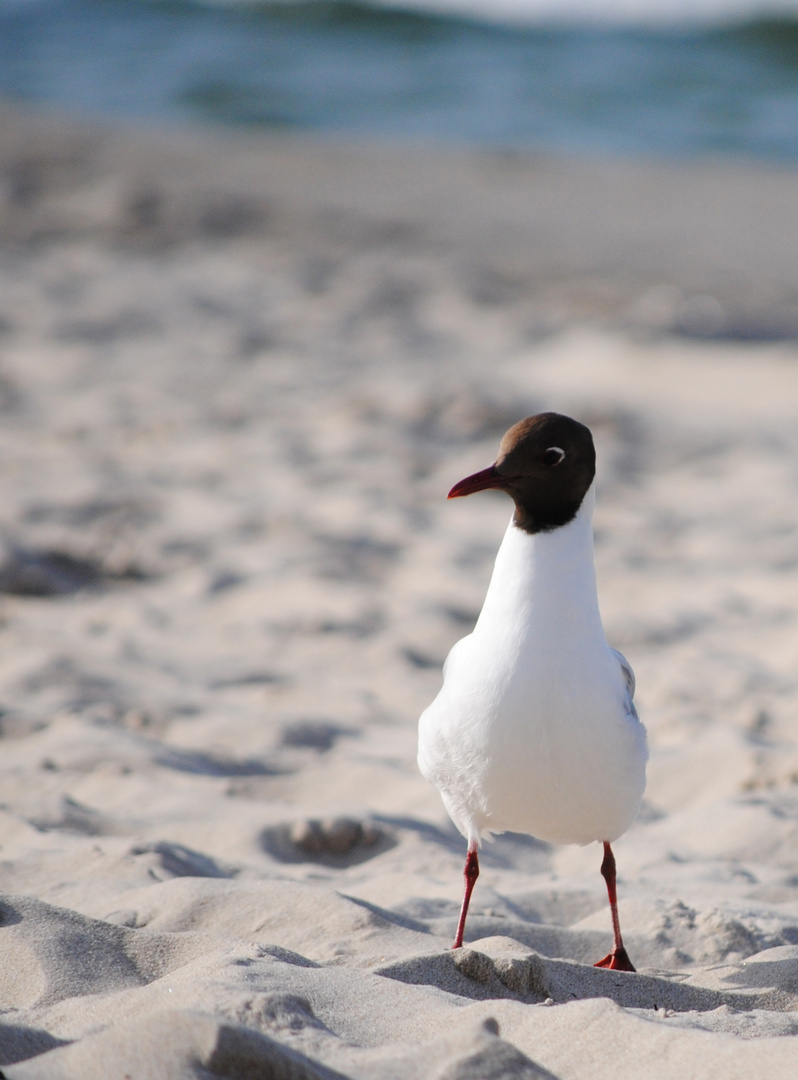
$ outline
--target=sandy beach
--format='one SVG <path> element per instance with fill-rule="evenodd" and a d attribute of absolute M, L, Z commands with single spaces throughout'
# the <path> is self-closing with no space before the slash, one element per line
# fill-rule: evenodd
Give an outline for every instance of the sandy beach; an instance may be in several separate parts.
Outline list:
<path fill-rule="evenodd" d="M 381 1080 L 793 1079 L 798 1068 L 798 170 L 744 164 L 623 162 L 169 131 L 121 133 L 3 109 L 0 118 L 0 1066 L 7 1080 L 176 1080 L 202 1077 Z M 447 650 L 474 625 L 511 506 L 499 493 L 446 503 L 453 482 L 493 461 L 501 434 L 518 419 L 550 408 L 591 426 L 598 446 L 597 571 L 607 639 L 632 662 L 651 754 L 642 816 L 616 846 L 623 931 L 637 975 L 592 968 L 612 940 L 598 845 L 563 848 L 508 834 L 485 847 L 463 951 L 452 953 L 465 846 L 415 765 L 417 717 L 437 692 Z"/>

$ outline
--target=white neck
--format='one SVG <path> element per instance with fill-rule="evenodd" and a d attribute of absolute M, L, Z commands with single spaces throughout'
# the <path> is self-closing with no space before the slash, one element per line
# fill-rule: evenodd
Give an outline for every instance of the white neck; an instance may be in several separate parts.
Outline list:
<path fill-rule="evenodd" d="M 553 530 L 530 534 L 511 523 L 500 547 L 485 602 L 474 632 L 489 631 L 493 636 L 502 625 L 510 635 L 534 625 L 544 637 L 547 625 L 561 627 L 573 638 L 604 636 L 599 613 L 593 554 L 592 516 L 595 503 L 595 489 L 592 483 L 575 517 L 567 524 Z"/>

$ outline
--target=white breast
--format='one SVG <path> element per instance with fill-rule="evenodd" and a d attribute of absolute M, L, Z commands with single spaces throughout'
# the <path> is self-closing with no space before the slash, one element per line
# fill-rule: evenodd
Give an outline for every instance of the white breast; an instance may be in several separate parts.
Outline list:
<path fill-rule="evenodd" d="M 444 665 L 444 687 L 420 719 L 419 765 L 423 774 L 438 787 L 453 821 L 467 838 L 478 840 L 482 834 L 507 830 L 523 832 L 555 843 L 583 843 L 615 839 L 627 829 L 638 813 L 645 784 L 646 743 L 617 654 L 607 646 L 598 608 L 592 546 L 592 488 L 574 520 L 564 527 L 532 536 L 511 524 L 502 542 L 483 609 L 473 633 L 456 644 Z"/>

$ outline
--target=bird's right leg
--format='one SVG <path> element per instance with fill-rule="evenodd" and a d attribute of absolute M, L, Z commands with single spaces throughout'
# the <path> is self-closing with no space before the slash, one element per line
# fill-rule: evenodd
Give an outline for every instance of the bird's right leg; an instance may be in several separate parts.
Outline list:
<path fill-rule="evenodd" d="M 609 842 L 604 842 L 604 857 L 601 868 L 602 875 L 605 879 L 611 911 L 614 941 L 612 950 L 608 955 L 598 962 L 594 966 L 630 972 L 636 972 L 623 943 L 617 907 L 616 880 L 616 868 L 615 859 Z"/>
<path fill-rule="evenodd" d="M 461 947 L 463 943 L 463 937 L 470 900 L 473 889 L 479 875 L 479 868 L 476 841 L 470 841 L 464 871 L 464 878 L 465 884 L 463 900 L 455 939 L 452 948 L 456 949 Z"/>

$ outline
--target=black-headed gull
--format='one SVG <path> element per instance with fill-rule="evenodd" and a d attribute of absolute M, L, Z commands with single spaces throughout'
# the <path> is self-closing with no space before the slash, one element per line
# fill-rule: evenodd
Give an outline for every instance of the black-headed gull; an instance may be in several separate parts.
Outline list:
<path fill-rule="evenodd" d="M 457 483 L 449 493 L 450 499 L 493 488 L 508 493 L 516 508 L 498 552 L 486 598 L 473 632 L 455 644 L 445 662 L 443 688 L 420 718 L 418 762 L 423 775 L 440 790 L 447 812 L 468 842 L 464 896 L 454 947 L 461 947 L 470 897 L 479 872 L 477 852 L 483 836 L 505 831 L 522 832 L 556 844 L 601 842 L 605 851 L 601 869 L 607 885 L 614 935 L 613 950 L 595 966 L 634 971 L 622 941 L 617 909 L 614 856 L 610 845 L 628 829 L 638 814 L 645 785 L 646 737 L 633 703 L 634 675 L 625 658 L 607 644 L 598 606 L 593 551 L 592 516 L 595 499 L 595 449 L 589 428 L 574 420 L 551 412 L 521 420 L 503 436 L 496 464 Z"/>

